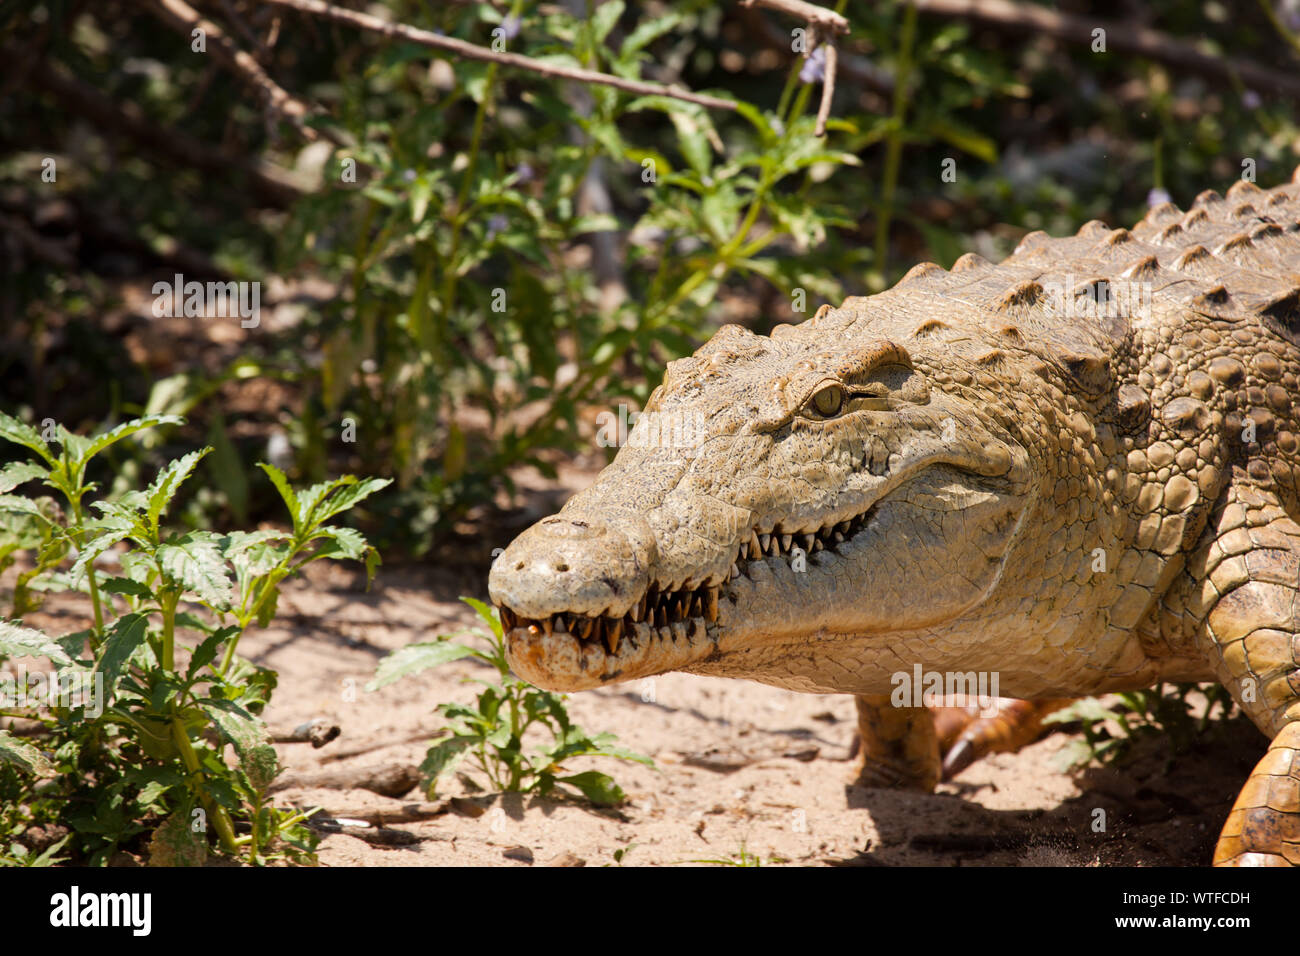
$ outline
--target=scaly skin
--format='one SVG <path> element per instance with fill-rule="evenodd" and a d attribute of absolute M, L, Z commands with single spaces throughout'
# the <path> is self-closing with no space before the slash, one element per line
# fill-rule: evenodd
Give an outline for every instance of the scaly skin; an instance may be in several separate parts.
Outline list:
<path fill-rule="evenodd" d="M 911 671 L 996 673 L 1001 696 L 1046 699 L 1148 687 L 1158 681 L 1221 680 L 1273 744 L 1247 784 L 1220 841 L 1216 864 L 1300 864 L 1300 445 L 1295 397 L 1300 365 L 1300 169 L 1292 184 L 1265 191 L 1240 182 L 1225 194 L 1203 193 L 1188 213 L 1162 204 L 1131 231 L 1090 222 L 1068 239 L 1031 233 L 1001 265 L 967 254 L 948 271 L 923 263 L 886 293 L 851 300 L 765 338 L 728 325 L 692 357 L 673 362 L 627 444 L 590 487 L 516 539 L 494 563 L 488 585 L 509 630 L 509 656 L 517 674 L 546 688 L 579 690 L 675 670 L 751 679 L 806 692 L 858 694 L 866 751 L 900 785 L 932 786 L 938 775 L 936 734 L 918 707 L 887 715 L 879 705 Z M 1120 307 L 1079 314 L 1107 283 Z"/>

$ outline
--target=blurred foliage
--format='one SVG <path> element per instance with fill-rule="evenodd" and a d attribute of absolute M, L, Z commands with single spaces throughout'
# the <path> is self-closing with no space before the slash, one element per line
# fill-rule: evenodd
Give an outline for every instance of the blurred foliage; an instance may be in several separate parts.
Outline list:
<path fill-rule="evenodd" d="M 1119 225 L 1140 218 L 1154 189 L 1185 205 L 1204 187 L 1226 187 L 1252 157 L 1261 186 L 1286 180 L 1300 150 L 1293 102 L 1112 51 L 967 26 L 893 2 L 838 2 L 849 21 L 829 136 L 811 136 L 817 68 L 789 50 L 794 21 L 727 3 L 371 2 L 402 22 L 488 47 L 496 34 L 514 54 L 714 93 L 741 104 L 732 112 L 568 82 L 444 54 L 247 0 L 196 3 L 244 48 L 257 37 L 266 70 L 286 89 L 320 108 L 322 126 L 346 146 L 312 143 L 267 116 L 247 86 L 138 4 L 109 0 L 0 0 L 0 24 L 14 70 L 0 108 L 0 215 L 71 254 L 71 265 L 6 229 L 10 265 L 0 289 L 0 405 L 36 423 L 49 415 L 71 429 L 100 427 L 136 413 L 187 415 L 193 433 L 172 439 L 212 445 L 208 487 L 187 506 L 190 521 L 230 525 L 273 506 L 244 476 L 253 460 L 278 458 L 302 481 L 343 469 L 396 477 L 377 510 L 390 518 L 380 536 L 422 551 L 438 528 L 509 488 L 522 465 L 549 475 L 564 456 L 592 447 L 589 411 L 643 402 L 670 359 L 689 353 L 727 320 L 764 332 L 850 294 L 880 289 L 921 258 L 949 265 L 965 251 L 1000 259 L 1027 230 L 1071 231 L 1093 217 Z M 313 188 L 286 208 L 264 200 L 239 170 L 217 176 L 173 161 L 34 77 L 40 68 L 55 70 L 142 114 L 153 129 L 296 172 Z M 1292 8 L 1167 0 L 1143 8 L 1147 24 L 1220 53 L 1294 72 L 1297 54 L 1278 34 L 1297 26 Z M 206 265 L 218 276 L 262 283 L 263 324 L 246 331 L 230 319 L 192 320 L 180 331 L 147 313 L 150 283 Z M 1123 22 L 1135 9 L 1107 2 L 1085 12 Z M 57 182 L 41 182 L 43 158 L 57 158 Z M 164 461 L 166 438 L 141 454 Z"/>

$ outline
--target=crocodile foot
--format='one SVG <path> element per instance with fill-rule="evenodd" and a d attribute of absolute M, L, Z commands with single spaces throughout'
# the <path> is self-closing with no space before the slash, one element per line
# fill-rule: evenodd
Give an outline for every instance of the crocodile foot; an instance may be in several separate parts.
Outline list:
<path fill-rule="evenodd" d="M 1043 718 L 1072 702 L 1070 698 L 1034 700 L 994 698 L 991 708 L 982 708 L 977 704 L 938 707 L 933 711 L 942 754 L 941 780 L 949 780 L 989 753 L 1013 752 L 1036 740 L 1043 733 Z"/>
<path fill-rule="evenodd" d="M 1300 722 L 1287 724 L 1275 738 L 1243 788 L 1225 823 L 1214 854 L 1214 865 L 1242 867 L 1267 866 L 1300 866 Z"/>

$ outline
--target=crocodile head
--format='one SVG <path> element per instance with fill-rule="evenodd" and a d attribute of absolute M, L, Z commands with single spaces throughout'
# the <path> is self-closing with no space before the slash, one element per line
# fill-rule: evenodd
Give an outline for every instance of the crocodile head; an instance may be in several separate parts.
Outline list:
<path fill-rule="evenodd" d="M 929 354 L 898 336 L 862 334 L 820 317 L 801 325 L 780 327 L 770 339 L 729 325 L 691 357 L 673 362 L 621 450 L 592 486 L 520 535 L 494 562 L 488 585 L 507 632 L 509 660 L 519 676 L 546 688 L 575 691 L 675 670 L 754 679 L 802 690 L 870 692 L 905 664 L 895 640 L 900 633 L 919 633 L 981 611 L 1007 570 L 1008 553 L 1035 497 L 1030 456 L 978 397 L 951 376 L 952 354 Z"/>

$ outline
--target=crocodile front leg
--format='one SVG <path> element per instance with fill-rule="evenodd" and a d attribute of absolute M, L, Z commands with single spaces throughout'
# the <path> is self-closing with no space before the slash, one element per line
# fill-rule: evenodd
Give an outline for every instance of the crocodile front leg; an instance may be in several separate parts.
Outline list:
<path fill-rule="evenodd" d="M 891 704 L 889 695 L 856 695 L 855 699 L 858 717 L 860 763 L 853 782 L 858 786 L 933 791 L 940 778 L 939 743 L 932 712 L 926 707 L 898 707 Z"/>
<path fill-rule="evenodd" d="M 1200 639 L 1220 681 L 1228 687 L 1241 707 L 1272 741 L 1243 788 L 1223 828 L 1214 857 L 1215 866 L 1300 866 L 1300 527 L 1268 491 L 1248 486 L 1229 490 L 1226 505 L 1218 512 L 1210 543 L 1197 554 L 1188 568 L 1202 582 L 1198 611 L 1205 613 Z"/>

